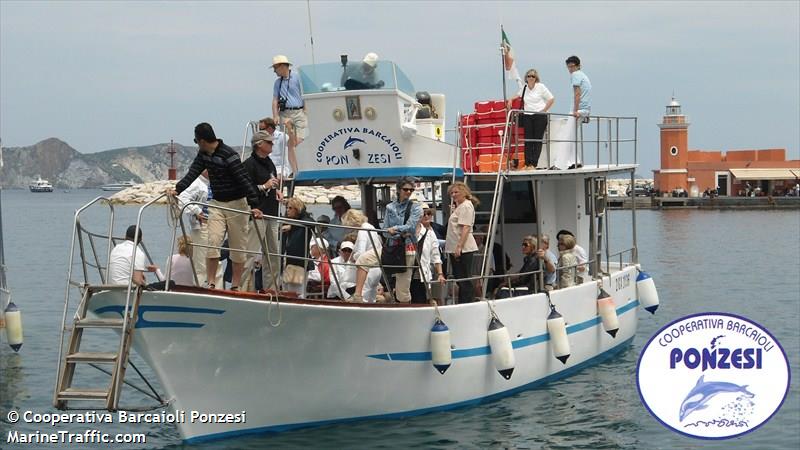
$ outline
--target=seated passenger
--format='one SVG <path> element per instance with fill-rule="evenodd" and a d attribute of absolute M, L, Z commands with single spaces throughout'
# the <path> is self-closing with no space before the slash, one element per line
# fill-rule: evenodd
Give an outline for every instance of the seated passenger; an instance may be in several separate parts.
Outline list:
<path fill-rule="evenodd" d="M 193 252 L 192 242 L 190 237 L 186 236 L 180 236 L 177 243 L 178 249 L 178 253 L 171 256 L 171 271 L 170 276 L 172 281 L 178 285 L 195 286 L 195 282 L 191 259 Z M 197 273 L 203 273 L 199 271 Z"/>
<path fill-rule="evenodd" d="M 354 243 L 347 240 L 343 240 L 338 251 L 339 255 L 331 261 L 332 268 L 335 276 L 331 275 L 331 284 L 328 293 L 328 298 L 339 298 L 343 300 L 348 300 L 352 296 L 356 283 L 356 271 L 355 260 L 353 256 Z"/>
<path fill-rule="evenodd" d="M 559 277 L 559 288 L 564 288 L 572 286 L 576 284 L 576 265 L 579 263 L 577 257 L 573 251 L 575 246 L 575 238 L 569 234 L 562 234 L 558 241 L 558 247 L 560 254 L 558 265 L 560 270 Z"/>
<path fill-rule="evenodd" d="M 378 255 L 382 248 L 381 238 L 378 234 L 371 230 L 375 230 L 374 226 L 368 222 L 366 218 L 360 210 L 350 209 L 342 215 L 342 224 L 349 227 L 360 227 L 355 242 L 352 256 L 355 261 L 359 256 L 369 251 L 374 251 Z M 381 272 L 380 267 L 374 267 L 369 269 L 366 281 L 361 293 L 364 302 L 375 302 L 377 293 L 376 290 L 381 278 Z"/>
<path fill-rule="evenodd" d="M 361 63 L 357 65 L 347 66 L 342 75 L 341 84 L 347 90 L 378 89 L 384 86 L 384 81 L 377 79 L 377 71 L 378 55 L 372 52 L 366 54 Z"/>
<path fill-rule="evenodd" d="M 522 243 L 523 263 L 518 275 L 510 276 L 502 279 L 496 291 L 495 298 L 506 298 L 514 296 L 523 295 L 536 292 L 538 284 L 538 273 L 531 273 L 539 271 L 539 260 L 536 255 L 537 237 L 528 235 L 524 238 Z"/>
<path fill-rule="evenodd" d="M 327 240 L 323 238 L 312 238 L 309 244 L 309 249 L 310 257 L 313 258 L 313 266 L 308 272 L 307 278 L 309 285 L 309 291 L 320 292 L 324 294 L 331 284 L 330 275 L 330 260 L 325 249 L 329 248 L 329 244 Z"/>
<path fill-rule="evenodd" d="M 543 268 L 544 272 L 545 289 L 549 291 L 556 288 L 558 284 L 556 267 L 558 259 L 553 252 L 549 250 L 549 236 L 545 234 L 541 235 L 541 240 L 537 256 L 539 259 L 543 260 L 544 264 Z"/>
<path fill-rule="evenodd" d="M 133 279 L 133 287 L 147 285 L 144 272 L 155 272 L 160 281 L 163 279 L 157 266 L 152 264 L 146 265 L 146 255 L 139 245 L 142 241 L 142 232 L 139 230 L 138 240 L 134 243 L 136 236 L 137 229 L 136 225 L 132 225 L 127 228 L 126 232 L 125 241 L 115 246 L 111 252 L 108 265 L 107 284 L 128 285 L 129 280 Z M 131 273 L 131 264 L 133 261 L 133 273 Z"/>

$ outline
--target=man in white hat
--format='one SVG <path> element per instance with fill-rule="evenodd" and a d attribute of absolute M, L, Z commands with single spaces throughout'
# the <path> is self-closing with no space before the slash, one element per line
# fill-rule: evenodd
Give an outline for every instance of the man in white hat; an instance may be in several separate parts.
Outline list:
<path fill-rule="evenodd" d="M 272 65 L 273 69 L 278 77 L 275 81 L 273 91 L 272 114 L 276 123 L 280 121 L 285 122 L 288 120 L 292 122 L 297 132 L 297 144 L 301 143 L 307 135 L 307 119 L 305 114 L 299 75 L 295 73 L 290 69 L 291 63 L 285 55 L 277 55 L 273 58 Z"/>
<path fill-rule="evenodd" d="M 359 89 L 374 89 L 384 87 L 384 82 L 378 79 L 377 69 L 379 56 L 375 53 L 371 52 L 365 55 L 361 63 L 357 66 L 348 66 L 342 76 L 341 84 L 348 90 Z"/>
<path fill-rule="evenodd" d="M 353 259 L 354 243 L 346 240 L 341 242 L 338 252 L 338 256 L 331 261 L 331 265 L 336 275 L 331 277 L 331 285 L 328 292 L 328 298 L 339 298 L 345 300 L 350 300 L 356 284 L 356 277 L 357 269 L 355 265 L 355 257 Z"/>

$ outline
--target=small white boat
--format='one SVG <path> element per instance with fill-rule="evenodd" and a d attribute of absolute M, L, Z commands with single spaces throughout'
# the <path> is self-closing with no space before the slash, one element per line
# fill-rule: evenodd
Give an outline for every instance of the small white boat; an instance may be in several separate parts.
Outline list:
<path fill-rule="evenodd" d="M 136 183 L 132 180 L 120 183 L 113 183 L 100 186 L 103 191 L 120 191 L 136 185 Z"/>
<path fill-rule="evenodd" d="M 106 204 L 100 196 L 76 212 L 63 319 L 63 329 L 115 328 L 121 337 L 107 353 L 79 352 L 81 333 L 62 333 L 54 405 L 65 410 L 74 402 L 100 401 L 108 410 L 125 410 L 120 400 L 129 350 L 134 349 L 151 367 L 165 392 L 156 399 L 171 399 L 168 408 L 188 415 L 175 424 L 184 440 L 192 442 L 365 419 L 406 417 L 486 402 L 568 376 L 625 349 L 636 334 L 638 307 L 645 297 L 637 288 L 639 265 L 635 233 L 635 207 L 630 246 L 614 253 L 608 249 L 608 222 L 605 218 L 605 178 L 636 172 L 635 136 L 614 142 L 631 142 L 631 163 L 599 163 L 611 160 L 604 155 L 573 170 L 530 170 L 472 173 L 461 166 L 465 148 L 447 143 L 441 138 L 445 117 L 445 95 L 431 94 L 437 117 L 419 117 L 416 93 L 401 69 L 388 60 L 378 62 L 379 89 L 353 89 L 340 85 L 343 69 L 339 62 L 300 69 L 310 133 L 297 153 L 299 169 L 296 185 L 337 185 L 357 182 L 361 189 L 361 204 L 368 217 L 384 217 L 390 189 L 399 176 L 413 176 L 432 185 L 464 179 L 485 208 L 475 213 L 488 221 L 488 249 L 498 235 L 517 268 L 522 266 L 520 254 L 512 250 L 524 236 L 550 234 L 554 250 L 558 229 L 573 230 L 578 243 L 589 251 L 582 280 L 570 287 L 494 301 L 478 291 L 478 302 L 457 304 L 452 276 L 446 288 L 436 294 L 439 304 L 349 303 L 323 299 L 305 299 L 283 292 L 263 294 L 179 286 L 155 291 L 136 291 L 127 286 L 108 286 L 103 266 L 113 245 L 94 243 L 104 236 L 79 217 L 85 209 Z M 103 363 L 115 365 L 109 385 L 84 388 L 72 387 L 76 363 Z M 603 289 L 604 314 L 617 317 L 616 332 L 606 333 L 597 303 Z M 488 286 L 491 252 L 482 257 L 482 286 Z M 436 199 L 439 189 L 430 190 L 431 201 L 443 205 L 442 215 L 449 215 L 449 197 Z M 77 315 L 69 301 L 75 286 L 79 288 Z M 578 142 L 561 141 L 561 147 L 571 147 L 573 161 Z M 507 137 L 517 120 L 513 114 L 505 123 Z M 147 233 L 170 233 L 174 244 L 177 227 Z M 651 285 L 649 304 L 656 305 L 655 286 Z M 592 118 L 605 128 L 609 118 Z M 528 274 L 542 278 L 541 270 Z"/>
<path fill-rule="evenodd" d="M 51 183 L 47 180 L 42 179 L 41 177 L 37 177 L 37 179 L 33 181 L 29 184 L 29 188 L 31 192 L 53 192 L 53 187 Z"/>

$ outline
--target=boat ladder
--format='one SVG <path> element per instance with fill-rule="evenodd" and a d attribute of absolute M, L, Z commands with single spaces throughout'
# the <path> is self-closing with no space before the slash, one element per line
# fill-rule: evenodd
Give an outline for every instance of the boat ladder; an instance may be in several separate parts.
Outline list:
<path fill-rule="evenodd" d="M 60 366 L 54 401 L 54 406 L 59 409 L 68 409 L 68 401 L 83 401 L 104 402 L 104 409 L 111 411 L 117 410 L 122 386 L 128 362 L 134 330 L 134 319 L 138 313 L 138 308 L 141 295 L 141 287 L 131 292 L 133 300 L 123 314 L 123 318 L 111 318 L 93 319 L 86 316 L 92 296 L 95 292 L 113 290 L 128 290 L 128 285 L 104 285 L 94 286 L 84 285 L 82 298 L 75 314 L 67 351 L 59 362 Z M 85 331 L 91 329 L 120 329 L 120 339 L 116 351 L 109 352 L 81 351 Z M 73 387 L 75 369 L 78 364 L 101 365 L 112 365 L 110 383 L 106 386 Z M 68 327 L 61 329 L 62 335 L 67 331 Z"/>
<path fill-rule="evenodd" d="M 602 272 L 600 262 L 602 261 L 603 251 L 605 248 L 607 253 L 608 238 L 607 234 L 608 228 L 608 223 L 606 215 L 607 192 L 605 178 L 593 178 L 586 181 L 590 183 L 587 187 L 590 193 L 592 201 L 589 203 L 590 212 L 592 219 L 589 232 L 591 237 L 590 248 L 592 264 L 592 274 L 596 276 L 607 273 Z M 604 237 L 606 240 L 604 244 Z"/>

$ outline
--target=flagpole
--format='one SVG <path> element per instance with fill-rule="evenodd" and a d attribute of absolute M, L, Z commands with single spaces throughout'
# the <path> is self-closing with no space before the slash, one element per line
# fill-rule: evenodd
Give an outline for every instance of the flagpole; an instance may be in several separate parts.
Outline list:
<path fill-rule="evenodd" d="M 504 108 L 507 108 L 506 81 L 505 72 L 505 54 L 506 50 L 503 44 L 503 39 L 504 31 L 501 23 L 501 44 L 500 48 L 501 64 L 501 74 L 503 93 L 503 100 Z"/>

